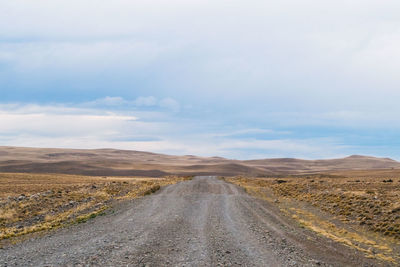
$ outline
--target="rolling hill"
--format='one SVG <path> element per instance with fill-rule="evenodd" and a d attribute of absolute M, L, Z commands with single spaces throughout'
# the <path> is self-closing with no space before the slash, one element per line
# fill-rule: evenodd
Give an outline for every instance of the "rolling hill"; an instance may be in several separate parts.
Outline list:
<path fill-rule="evenodd" d="M 171 174 L 186 175 L 219 175 L 228 176 L 244 174 L 257 176 L 268 175 L 301 174 L 327 172 L 332 171 L 353 170 L 400 169 L 400 162 L 387 158 L 379 158 L 355 155 L 340 159 L 318 160 L 307 160 L 288 158 L 280 158 L 256 160 L 247 160 L 243 161 L 227 159 L 219 157 L 199 157 L 190 155 L 182 156 L 176 156 L 137 151 L 109 149 L 94 149 L 90 150 L 76 149 L 36 148 L 12 147 L 2 146 L 0 150 L 0 172 L 50 173 L 78 174 L 100 176 L 140 176 L 157 177 Z"/>

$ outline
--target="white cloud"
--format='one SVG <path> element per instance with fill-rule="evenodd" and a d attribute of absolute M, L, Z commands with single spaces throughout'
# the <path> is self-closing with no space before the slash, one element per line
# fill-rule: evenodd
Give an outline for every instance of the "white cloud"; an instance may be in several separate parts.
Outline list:
<path fill-rule="evenodd" d="M 19 136 L 18 142 L 32 143 L 36 140 L 56 140 L 54 144 L 72 145 L 76 140 L 75 145 L 137 146 L 156 151 L 196 152 L 200 154 L 247 155 L 260 152 L 242 152 L 248 149 L 263 149 L 268 153 L 281 145 L 281 154 L 303 154 L 308 150 L 313 156 L 328 153 L 314 149 L 324 143 L 317 140 L 304 144 L 301 137 L 296 138 L 278 128 L 302 128 L 312 132 L 312 127 L 319 127 L 323 135 L 330 136 L 329 128 L 357 129 L 361 137 L 365 129 L 398 131 L 400 107 L 400 81 L 398 73 L 400 66 L 400 36 L 399 1 L 357 0 L 350 1 L 288 0 L 276 1 L 202 0 L 184 1 L 74 0 L 0 1 L 0 86 L 5 99 L 30 99 L 34 101 L 50 102 L 57 98 L 75 102 L 83 90 L 85 97 L 91 95 L 100 98 L 89 103 L 48 105 L 1 105 L 0 128 L 10 141 L 13 135 Z M 147 137 L 159 141 L 132 143 L 117 143 L 116 139 L 143 139 Z M 257 135 L 274 139 L 270 141 L 249 140 Z M 194 131 L 207 132 L 208 136 L 196 136 Z M 62 136 L 64 131 L 74 137 Z M 203 142 L 193 142 L 196 138 Z"/>
<path fill-rule="evenodd" d="M 0 2 L 0 26 L 0 36 L 2 40 L 0 47 L 0 61 L 26 76 L 44 74 L 44 78 L 85 74 L 109 75 L 117 81 L 123 78 L 132 82 L 134 74 L 155 83 L 155 90 L 147 93 L 155 96 L 162 89 L 167 96 L 183 95 L 191 100 L 206 102 L 210 99 L 224 99 L 228 102 L 253 101 L 261 99 L 278 109 L 283 101 L 306 108 L 328 109 L 338 106 L 345 109 L 366 103 L 383 109 L 386 105 L 379 104 L 390 97 L 389 106 L 397 106 L 396 100 L 400 97 L 398 73 L 400 58 L 398 47 L 400 43 L 400 22 L 398 15 L 399 2 L 394 0 L 382 1 L 375 0 L 335 1 L 330 2 L 313 0 L 301 1 L 292 0 L 276 1 L 228 1 L 224 0 L 208 1 L 143 1 L 116 0 L 112 1 L 58 1 L 42 0 L 33 2 L 26 0 Z M 144 95 L 148 89 L 143 89 L 139 95 Z"/>
<path fill-rule="evenodd" d="M 310 112 L 301 111 L 297 112 L 270 112 L 263 115 L 263 119 L 273 125 L 281 125 L 281 126 L 294 128 L 301 127 L 307 127 L 311 126 L 324 128 L 329 127 L 352 128 L 361 131 L 366 129 L 373 130 L 385 129 L 398 130 L 400 125 L 400 118 L 397 114 L 396 110 L 390 109 L 385 110 L 342 110 L 340 109 L 331 111 L 323 112 L 310 111 Z"/>
<path fill-rule="evenodd" d="M 168 109 L 174 112 L 178 112 L 180 109 L 180 105 L 175 99 L 171 98 L 165 98 L 159 101 L 159 103 L 160 107 Z"/>
<path fill-rule="evenodd" d="M 138 97 L 135 101 L 134 99 L 134 103 L 136 106 L 143 107 L 141 106 L 149 107 L 157 105 L 157 101 L 158 102 L 156 98 L 152 96 L 147 96 L 149 97 Z"/>
<path fill-rule="evenodd" d="M 290 134 L 290 131 L 280 131 L 269 129 L 249 128 L 248 129 L 244 129 L 229 131 L 230 132 L 217 133 L 213 134 L 213 136 L 218 137 L 230 137 L 243 136 L 262 135 L 270 135 L 272 134 L 277 135 L 277 134 L 281 135 L 285 135 Z"/>
<path fill-rule="evenodd" d="M 162 113 L 156 118 L 153 114 L 146 120 L 146 112 L 142 112 L 143 118 L 139 118 L 127 110 L 121 111 L 116 111 L 92 108 L 82 108 L 71 105 L 46 105 L 2 104 L 0 108 L 0 142 L 5 145 L 45 147 L 88 148 L 99 148 L 106 147 L 148 151 L 171 154 L 193 154 L 203 156 L 224 156 L 230 158 L 242 158 L 283 155 L 309 157 L 327 157 L 340 154 L 342 147 L 335 144 L 333 140 L 312 139 L 308 140 L 284 139 L 263 140 L 235 138 L 235 134 L 277 134 L 277 131 L 261 129 L 243 129 L 225 133 L 212 134 L 206 125 L 201 125 L 202 122 L 180 120 L 169 117 L 167 123 L 159 120 L 164 117 Z M 105 103 L 120 101 L 122 99 L 109 97 Z M 167 108 L 176 108 L 168 105 Z M 172 99 L 169 103 L 175 103 Z M 98 103 L 103 101 L 92 101 Z"/>
<path fill-rule="evenodd" d="M 93 73 L 106 70 L 111 71 L 127 69 L 132 70 L 144 67 L 157 58 L 165 50 L 170 49 L 166 46 L 159 45 L 155 42 L 147 42 L 128 40 L 98 41 L 94 40 L 89 42 L 69 41 L 41 41 L 14 43 L 0 42 L 0 62 L 6 62 L 12 66 L 13 70 L 19 73 L 32 72 L 41 72 L 45 71 L 53 73 L 58 72 L 66 72 L 69 74 L 78 72 Z"/>
<path fill-rule="evenodd" d="M 121 127 L 137 120 L 136 116 L 132 116 L 97 110 L 87 110 L 75 108 L 67 108 L 59 106 L 25 106 L 21 105 L 13 109 L 0 109 L 0 131 L 3 135 L 7 135 L 16 134 L 14 135 L 27 134 L 38 137 L 45 136 L 52 137 L 56 136 L 73 137 L 78 137 L 82 135 L 93 135 L 102 136 L 111 135 Z"/>
<path fill-rule="evenodd" d="M 104 98 L 97 99 L 93 101 L 85 103 L 82 105 L 93 106 L 119 106 L 123 105 L 127 103 L 128 102 L 121 97 L 114 97 L 108 96 Z"/>
<path fill-rule="evenodd" d="M 80 105 L 85 107 L 112 107 L 122 109 L 131 109 L 132 107 L 141 108 L 151 108 L 155 110 L 165 110 L 175 112 L 180 112 L 180 106 L 179 102 L 174 99 L 170 97 L 161 99 L 157 99 L 156 97 L 152 96 L 142 96 L 137 98 L 133 100 L 127 100 L 121 97 L 114 97 L 109 96 L 97 99 L 93 101 L 87 102 Z"/>

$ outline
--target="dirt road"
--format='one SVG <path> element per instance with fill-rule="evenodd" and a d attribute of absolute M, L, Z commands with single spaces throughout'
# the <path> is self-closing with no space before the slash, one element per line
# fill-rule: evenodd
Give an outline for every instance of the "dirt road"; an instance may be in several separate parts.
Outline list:
<path fill-rule="evenodd" d="M 293 224 L 290 220 L 281 215 L 277 209 L 266 202 L 249 197 L 242 189 L 213 177 L 197 177 L 192 180 L 163 188 L 156 194 L 124 203 L 114 207 L 114 211 L 104 216 L 93 219 L 88 222 L 50 233 L 45 236 L 32 239 L 16 245 L 0 249 L 0 266 L 169 266 L 233 266 L 237 265 L 246 266 L 368 266 L 375 264 L 354 251 L 318 236 Z"/>

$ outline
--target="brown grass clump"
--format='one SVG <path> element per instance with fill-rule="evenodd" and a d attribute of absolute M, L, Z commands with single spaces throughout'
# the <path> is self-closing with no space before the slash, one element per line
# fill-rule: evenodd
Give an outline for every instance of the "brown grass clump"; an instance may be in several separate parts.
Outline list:
<path fill-rule="evenodd" d="M 0 174 L 0 240 L 6 239 L 44 230 L 57 228 L 72 223 L 81 223 L 104 213 L 113 201 L 131 199 L 150 194 L 155 192 L 164 186 L 188 179 L 186 178 L 172 176 L 163 178 L 138 178 L 92 177 L 71 175 L 49 174 Z"/>

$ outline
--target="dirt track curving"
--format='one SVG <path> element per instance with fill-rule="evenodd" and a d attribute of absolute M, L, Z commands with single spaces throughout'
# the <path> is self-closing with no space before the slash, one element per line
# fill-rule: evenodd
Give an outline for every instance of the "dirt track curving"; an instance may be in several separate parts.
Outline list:
<path fill-rule="evenodd" d="M 213 177 L 197 177 L 192 180 L 166 187 L 156 194 L 121 204 L 106 216 L 98 217 L 86 223 L 53 232 L 48 235 L 29 240 L 19 244 L 0 249 L 0 266 L 156 266 L 266 266 L 370 266 L 378 264 L 352 250 L 313 234 L 295 225 L 281 214 L 275 207 L 263 201 L 255 199 L 246 194 L 242 189 Z"/>

